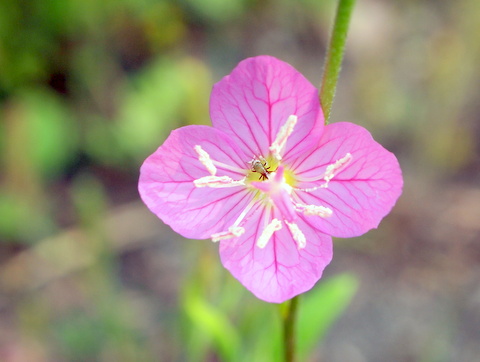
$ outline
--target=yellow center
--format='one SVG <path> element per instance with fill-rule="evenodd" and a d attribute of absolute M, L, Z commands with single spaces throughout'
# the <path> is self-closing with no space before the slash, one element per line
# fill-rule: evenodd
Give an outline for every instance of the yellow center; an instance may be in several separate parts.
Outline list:
<path fill-rule="evenodd" d="M 261 175 L 264 171 L 267 177 L 271 177 L 271 173 L 276 172 L 279 165 L 279 161 L 271 155 L 270 155 L 265 158 L 258 158 L 255 160 L 260 162 L 260 165 L 257 164 L 254 171 L 253 163 L 249 163 L 250 167 L 246 176 L 245 184 L 249 184 L 251 182 L 262 182 L 268 180 Z M 296 183 L 295 177 L 293 171 L 285 167 L 284 172 L 284 180 L 289 186 L 294 187 Z"/>
<path fill-rule="evenodd" d="M 296 181 L 295 176 L 292 170 L 285 168 L 284 173 L 284 177 L 285 183 L 286 183 L 293 188 L 296 186 Z"/>
<path fill-rule="evenodd" d="M 266 158 L 258 157 L 251 161 L 248 165 L 250 166 L 246 177 L 246 183 L 262 181 L 266 181 L 272 172 L 275 172 L 278 166 L 278 161 L 270 155 Z M 267 178 L 263 177 L 262 174 L 267 176 Z"/>

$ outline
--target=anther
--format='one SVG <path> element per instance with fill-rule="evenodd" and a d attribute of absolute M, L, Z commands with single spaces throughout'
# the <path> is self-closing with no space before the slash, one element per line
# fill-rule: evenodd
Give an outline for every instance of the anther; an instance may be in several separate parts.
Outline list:
<path fill-rule="evenodd" d="M 352 159 L 352 155 L 348 152 L 344 157 L 338 160 L 334 163 L 327 166 L 326 171 L 324 175 L 324 181 L 325 179 L 327 185 L 332 178 L 341 171 L 350 163 Z"/>
<path fill-rule="evenodd" d="M 261 234 L 256 244 L 258 247 L 263 249 L 267 244 L 273 235 L 274 232 L 279 230 L 282 228 L 282 224 L 280 220 L 279 220 L 275 218 L 271 220 L 271 221 L 264 229 Z"/>
<path fill-rule="evenodd" d="M 220 188 L 233 187 L 245 185 L 245 178 L 241 179 L 243 180 L 236 181 L 227 176 L 206 176 L 201 178 L 200 178 L 193 181 L 195 187 L 203 187 Z"/>
<path fill-rule="evenodd" d="M 294 205 L 296 211 L 301 212 L 305 215 L 308 216 L 318 216 L 323 218 L 327 218 L 333 216 L 333 212 L 331 208 L 321 206 L 313 205 L 308 205 L 297 203 Z"/>
<path fill-rule="evenodd" d="M 290 115 L 287 120 L 285 124 L 281 127 L 273 143 L 269 148 L 275 158 L 279 161 L 282 159 L 282 154 L 284 150 L 288 137 L 292 134 L 294 127 L 298 119 L 296 115 Z"/>
<path fill-rule="evenodd" d="M 330 182 L 338 173 L 346 168 L 351 162 L 353 158 L 351 154 L 347 153 L 345 156 L 331 164 L 327 165 L 325 173 L 321 176 L 309 177 L 299 177 L 297 181 L 302 182 L 316 182 L 321 180 L 322 178 L 325 182 L 318 186 L 310 188 L 295 188 L 295 190 L 307 192 L 312 192 L 316 190 L 324 188 L 328 188 Z"/>
<path fill-rule="evenodd" d="M 285 221 L 291 233 L 293 238 L 296 242 L 299 250 L 305 248 L 306 244 L 306 238 L 305 236 L 296 223 L 290 223 L 286 221 Z"/>
<path fill-rule="evenodd" d="M 238 237 L 244 234 L 245 230 L 243 227 L 237 226 L 232 226 L 227 231 L 216 233 L 211 235 L 211 238 L 213 242 L 217 242 L 221 240 L 230 239 L 236 237 Z"/>
<path fill-rule="evenodd" d="M 200 145 L 195 145 L 194 148 L 198 155 L 199 161 L 205 166 L 207 170 L 212 176 L 216 176 L 217 169 L 213 163 L 209 155 L 206 151 L 204 151 Z"/>

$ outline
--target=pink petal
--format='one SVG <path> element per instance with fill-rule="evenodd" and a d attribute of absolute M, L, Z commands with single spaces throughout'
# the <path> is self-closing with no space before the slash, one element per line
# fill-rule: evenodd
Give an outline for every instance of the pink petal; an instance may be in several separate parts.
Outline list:
<path fill-rule="evenodd" d="M 360 235 L 373 228 L 377 227 L 383 217 L 389 213 L 402 191 L 403 183 L 401 169 L 395 156 L 373 140 L 371 134 L 363 128 L 354 124 L 344 122 L 332 124 L 326 126 L 319 144 L 315 149 L 298 158 L 292 166 L 298 179 L 324 175 L 327 166 L 345 157 L 348 152 L 352 155 L 352 160 L 345 168 L 337 173 L 329 183 L 328 187 L 309 192 L 297 191 L 293 195 L 296 202 L 328 207 L 333 210 L 333 215 L 328 218 L 321 218 L 317 216 L 304 217 L 306 222 L 322 232 L 338 237 L 350 237 Z M 321 179 L 315 183 L 311 182 L 300 183 L 297 187 L 302 188 L 310 188 L 321 185 L 325 181 Z"/>
<path fill-rule="evenodd" d="M 332 259 L 332 238 L 312 228 L 297 218 L 297 224 L 307 238 L 306 248 L 299 250 L 296 243 L 293 239 L 287 226 L 283 222 L 283 228 L 276 232 L 263 250 L 255 245 L 263 229 L 266 209 L 259 205 L 252 213 L 249 224 L 244 235 L 239 238 L 221 241 L 220 246 L 220 254 L 222 263 L 226 269 L 257 297 L 268 302 L 281 303 L 312 288 L 320 278 L 324 269 Z M 270 221 L 274 217 L 280 218 L 280 214 L 274 214 L 266 221 Z"/>
<path fill-rule="evenodd" d="M 224 188 L 194 187 L 193 180 L 210 175 L 205 166 L 199 161 L 197 152 L 193 148 L 199 144 L 210 156 L 214 160 L 246 170 L 249 166 L 245 163 L 249 160 L 228 136 L 222 132 L 207 126 L 186 126 L 173 131 L 162 146 L 146 159 L 140 170 L 139 189 L 140 194 L 147 207 L 173 229 L 180 234 L 189 238 L 208 238 L 214 233 L 227 230 L 253 198 L 253 193 L 248 191 L 242 186 Z M 217 166 L 217 176 L 228 176 L 235 180 L 241 180 L 246 174 L 223 169 Z"/>
<path fill-rule="evenodd" d="M 246 154 L 250 156 L 262 156 L 266 157 L 269 153 L 269 147 L 275 139 L 279 130 L 286 122 L 290 115 L 296 115 L 299 119 L 292 134 L 288 139 L 284 158 L 287 159 L 311 147 L 317 142 L 322 130 L 324 122 L 323 114 L 320 108 L 317 89 L 300 73 L 288 64 L 270 56 L 259 56 L 246 59 L 238 64 L 231 74 L 225 77 L 214 86 L 211 96 L 210 105 L 210 113 L 213 126 L 230 135 Z"/>

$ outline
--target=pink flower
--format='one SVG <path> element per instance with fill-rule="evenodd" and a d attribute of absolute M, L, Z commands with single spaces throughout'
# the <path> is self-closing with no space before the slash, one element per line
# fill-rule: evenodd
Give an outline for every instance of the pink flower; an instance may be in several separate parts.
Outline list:
<path fill-rule="evenodd" d="M 269 302 L 280 303 L 310 289 L 319 279 L 332 257 L 332 237 L 353 237 L 377 227 L 381 220 L 391 209 L 401 193 L 403 182 L 400 167 L 394 155 L 375 142 L 367 130 L 354 124 L 343 122 L 324 126 L 324 118 L 318 99 L 318 92 L 301 74 L 288 64 L 269 56 L 260 56 L 243 60 L 233 71 L 214 86 L 210 103 L 210 112 L 213 126 L 187 126 L 173 131 L 163 145 L 146 159 L 141 169 L 139 184 L 140 195 L 150 210 L 177 232 L 187 238 L 208 239 L 220 242 L 220 254 L 223 265 L 248 289 L 259 298 Z"/>

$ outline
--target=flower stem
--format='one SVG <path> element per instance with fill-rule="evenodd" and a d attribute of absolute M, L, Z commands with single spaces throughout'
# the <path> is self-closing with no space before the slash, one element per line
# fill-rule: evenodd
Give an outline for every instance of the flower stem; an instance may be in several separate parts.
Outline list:
<path fill-rule="evenodd" d="M 284 354 L 285 362 L 291 362 L 295 361 L 295 327 L 296 317 L 298 306 L 299 296 L 296 296 L 289 301 L 284 315 L 283 318 L 283 342 Z"/>
<path fill-rule="evenodd" d="M 347 34 L 352 12 L 355 4 L 355 0 L 339 0 L 335 19 L 327 51 L 323 73 L 320 94 L 320 100 L 324 114 L 326 123 L 328 123 L 329 120 L 339 74 L 343 58 Z"/>

